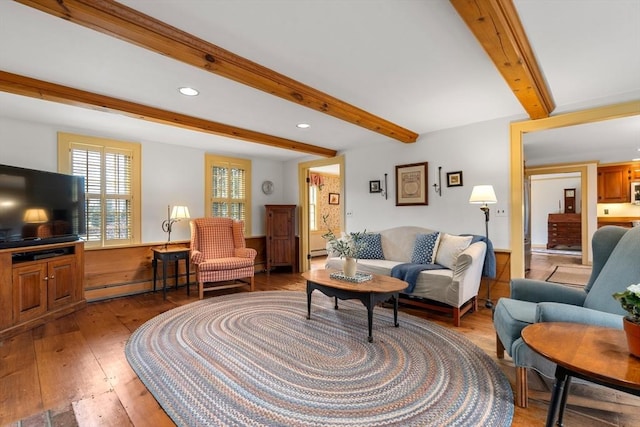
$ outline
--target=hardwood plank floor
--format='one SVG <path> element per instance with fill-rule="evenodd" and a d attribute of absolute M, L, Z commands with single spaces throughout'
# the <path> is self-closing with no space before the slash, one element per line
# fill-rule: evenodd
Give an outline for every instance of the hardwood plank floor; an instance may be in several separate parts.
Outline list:
<path fill-rule="evenodd" d="M 0 425 L 14 425 L 17 420 L 25 420 L 24 425 L 48 425 L 43 416 L 43 412 L 60 426 L 170 426 L 174 425 L 130 367 L 124 355 L 126 341 L 135 329 L 151 318 L 169 309 L 196 301 L 197 291 L 187 298 L 185 288 L 168 292 L 167 300 L 163 300 L 162 293 L 150 293 L 88 304 L 87 308 L 0 343 Z M 605 425 L 618 426 L 640 425 L 640 399 L 597 386 L 576 385 L 569 400 L 564 424 L 584 427 Z M 463 316 L 461 328 L 453 328 L 450 318 L 426 311 L 402 307 L 405 312 L 425 318 L 461 333 L 485 351 L 504 371 L 513 385 L 515 381 L 513 364 L 509 358 L 498 360 L 495 355 L 495 336 L 490 311 L 480 302 L 478 311 Z M 548 384 L 532 374 L 530 378 L 531 397 L 529 409 L 515 408 L 513 426 L 544 425 L 549 399 Z M 257 274 L 255 280 L 257 291 L 274 290 L 304 290 L 304 282 L 298 273 L 273 272 L 269 275 Z M 581 263 L 578 257 L 534 254 L 530 277 L 544 280 L 557 264 Z M 507 286 L 492 287 L 492 300 L 509 295 Z M 246 291 L 240 288 L 207 293 L 207 298 L 222 294 Z M 322 268 L 322 260 L 316 259 L 313 266 Z"/>

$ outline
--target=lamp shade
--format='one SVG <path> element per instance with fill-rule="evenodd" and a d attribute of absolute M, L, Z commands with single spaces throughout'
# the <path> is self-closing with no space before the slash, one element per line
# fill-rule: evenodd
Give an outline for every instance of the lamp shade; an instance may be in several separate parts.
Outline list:
<path fill-rule="evenodd" d="M 27 209 L 24 214 L 23 221 L 26 223 L 44 223 L 48 222 L 48 216 L 45 210 L 37 208 Z"/>
<path fill-rule="evenodd" d="M 497 200 L 494 189 L 492 185 L 478 185 L 474 186 L 468 203 L 477 204 L 493 204 L 497 203 Z"/>
<path fill-rule="evenodd" d="M 190 218 L 189 210 L 187 206 L 173 206 L 170 218 L 175 220 L 186 219 Z"/>

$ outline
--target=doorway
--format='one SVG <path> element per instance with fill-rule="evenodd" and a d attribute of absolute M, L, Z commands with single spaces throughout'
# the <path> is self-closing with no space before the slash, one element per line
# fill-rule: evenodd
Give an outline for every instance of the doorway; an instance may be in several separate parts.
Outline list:
<path fill-rule="evenodd" d="M 524 225 L 530 235 L 524 238 L 529 237 L 532 251 L 543 245 L 547 247 L 549 234 L 547 228 L 549 214 L 564 213 L 566 209 L 563 192 L 565 188 L 574 188 L 578 193 L 576 200 L 575 212 L 580 215 L 580 244 L 576 253 L 581 255 L 581 263 L 585 265 L 590 264 L 591 257 L 590 238 L 597 225 L 592 223 L 591 218 L 595 218 L 595 214 L 597 210 L 597 200 L 591 196 L 589 182 L 589 166 L 584 164 L 552 166 L 540 166 L 525 169 L 525 181 L 530 183 L 529 200 L 525 200 L 523 204 L 528 211 L 524 213 L 529 223 Z M 530 258 L 530 253 L 525 253 L 525 259 Z M 540 184 L 539 188 L 534 187 L 536 182 Z"/>
<path fill-rule="evenodd" d="M 299 248 L 300 258 L 300 273 L 311 269 L 311 262 L 314 256 L 324 256 L 324 240 L 321 236 L 327 231 L 323 219 L 325 215 L 333 231 L 336 232 L 344 229 L 344 206 L 345 202 L 344 181 L 344 155 L 332 158 L 300 163 L 298 168 L 299 172 L 300 228 Z"/>

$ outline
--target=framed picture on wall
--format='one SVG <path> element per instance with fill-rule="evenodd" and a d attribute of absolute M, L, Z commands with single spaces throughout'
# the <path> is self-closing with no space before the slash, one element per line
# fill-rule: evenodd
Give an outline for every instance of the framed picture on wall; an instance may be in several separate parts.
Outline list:
<path fill-rule="evenodd" d="M 396 206 L 424 205 L 428 205 L 427 177 L 428 169 L 428 162 L 416 163 L 396 166 Z"/>
<path fill-rule="evenodd" d="M 338 193 L 329 193 L 329 199 L 328 201 L 329 205 L 339 205 L 340 199 L 340 194 Z"/>
<path fill-rule="evenodd" d="M 463 186 L 462 171 L 459 171 L 455 172 L 449 172 L 445 175 L 447 175 L 447 187 L 454 187 Z"/>
<path fill-rule="evenodd" d="M 379 193 L 383 190 L 381 188 L 381 184 L 379 180 L 375 180 L 373 181 L 369 181 L 369 192 L 372 193 Z"/>

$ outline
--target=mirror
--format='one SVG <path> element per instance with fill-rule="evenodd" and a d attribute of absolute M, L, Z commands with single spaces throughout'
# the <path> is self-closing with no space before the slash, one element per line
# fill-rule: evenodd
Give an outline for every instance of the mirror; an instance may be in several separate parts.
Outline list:
<path fill-rule="evenodd" d="M 525 273 L 524 262 L 524 202 L 523 197 L 524 167 L 524 152 L 523 139 L 526 134 L 553 129 L 559 129 L 577 125 L 592 124 L 625 117 L 640 116 L 640 101 L 632 101 L 619 104 L 563 114 L 543 119 L 512 123 L 510 129 L 511 163 L 510 179 L 511 183 L 511 278 L 523 278 Z"/>

